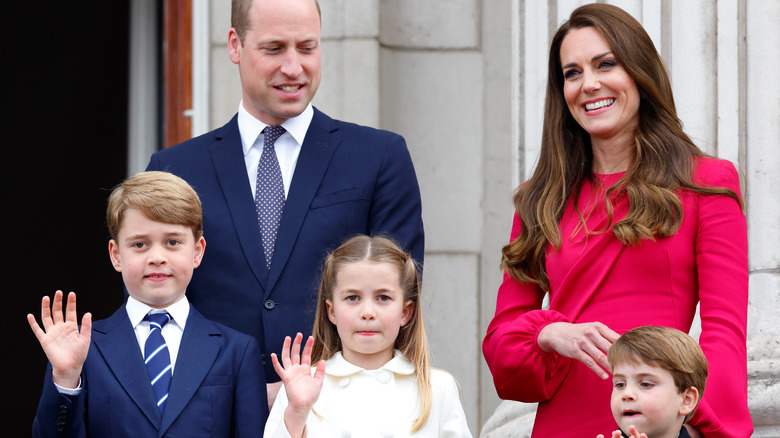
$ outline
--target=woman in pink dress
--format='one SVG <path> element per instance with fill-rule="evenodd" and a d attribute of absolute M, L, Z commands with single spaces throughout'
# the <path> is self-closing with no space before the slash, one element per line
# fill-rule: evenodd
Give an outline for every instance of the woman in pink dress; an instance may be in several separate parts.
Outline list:
<path fill-rule="evenodd" d="M 603 3 L 579 7 L 556 33 L 551 44 L 541 156 L 532 177 L 517 189 L 514 199 L 516 211 L 509 244 L 503 248 L 504 281 L 499 290 L 496 312 L 484 339 L 483 350 L 500 398 L 539 403 L 533 437 L 577 436 L 592 437 L 615 429 L 610 409 L 611 377 L 605 353 L 620 334 L 640 325 L 663 325 L 689 332 L 699 301 L 702 329 L 699 341 L 711 367 L 706 392 L 694 416 L 685 426 L 694 437 L 748 437 L 753 429 L 747 406 L 746 335 L 748 280 L 746 226 L 736 169 L 730 162 L 706 156 L 686 135 L 677 116 L 667 72 L 649 36 L 635 19 L 619 8 Z M 549 308 L 541 308 L 545 294 L 549 292 Z"/>

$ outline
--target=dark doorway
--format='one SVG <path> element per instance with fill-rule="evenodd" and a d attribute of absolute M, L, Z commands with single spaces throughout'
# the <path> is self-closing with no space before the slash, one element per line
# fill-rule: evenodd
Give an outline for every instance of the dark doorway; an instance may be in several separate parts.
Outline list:
<path fill-rule="evenodd" d="M 2 436 L 29 436 L 42 385 L 46 359 L 26 320 L 26 313 L 33 313 L 40 322 L 40 299 L 58 289 L 77 292 L 79 317 L 86 311 L 92 312 L 95 320 L 109 316 L 124 300 L 121 277 L 111 266 L 107 254 L 108 236 L 104 220 L 106 199 L 110 189 L 124 178 L 126 173 L 128 100 L 129 6 L 128 0 L 114 0 L 107 2 L 14 2 L 15 12 L 5 14 L 3 26 L 9 42 L 4 48 L 3 132 L 10 133 L 4 144 L 3 188 L 5 236 L 10 244 L 3 246 L 6 297 L 11 309 L 3 311 L 4 339 L 6 380 L 10 381 L 12 399 L 4 405 Z"/>

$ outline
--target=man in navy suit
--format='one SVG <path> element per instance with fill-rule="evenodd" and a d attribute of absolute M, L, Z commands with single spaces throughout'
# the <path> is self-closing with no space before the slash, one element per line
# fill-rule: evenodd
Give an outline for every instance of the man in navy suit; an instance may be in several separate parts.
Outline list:
<path fill-rule="evenodd" d="M 234 0 L 228 44 L 230 60 L 238 66 L 243 96 L 236 116 L 222 128 L 154 154 L 147 169 L 171 171 L 187 180 L 200 195 L 204 206 L 204 227 L 210 251 L 191 281 L 187 296 L 209 318 L 254 336 L 261 344 L 271 403 L 280 384 L 269 359 L 272 352 L 280 354 L 284 337 L 311 333 L 320 267 L 325 255 L 348 237 L 357 233 L 390 235 L 422 263 L 424 244 L 419 187 L 405 140 L 396 134 L 331 119 L 311 105 L 321 78 L 319 6 L 315 0 Z M 280 125 L 285 131 L 273 145 L 284 188 L 284 204 L 272 251 L 265 251 L 254 198 L 256 191 L 268 188 L 258 181 L 258 164 L 265 146 L 263 129 Z"/>
<path fill-rule="evenodd" d="M 112 238 L 109 243 L 109 254 L 115 269 L 121 273 L 129 295 L 128 302 L 107 319 L 92 323 L 89 312 L 83 316 L 80 330 L 77 325 L 76 296 L 72 291 L 63 310 L 63 292 L 57 291 L 51 304 L 48 296 L 42 299 L 41 328 L 31 313 L 27 320 L 49 360 L 42 394 L 33 426 L 34 437 L 154 437 L 175 436 L 198 437 L 231 437 L 260 436 L 268 414 L 265 379 L 259 357 L 259 344 L 252 337 L 206 319 L 189 304 L 185 292 L 193 271 L 201 262 L 205 247 L 202 231 L 201 205 L 194 190 L 181 178 L 166 172 L 145 172 L 130 178 L 114 190 L 109 200 L 107 220 Z"/>

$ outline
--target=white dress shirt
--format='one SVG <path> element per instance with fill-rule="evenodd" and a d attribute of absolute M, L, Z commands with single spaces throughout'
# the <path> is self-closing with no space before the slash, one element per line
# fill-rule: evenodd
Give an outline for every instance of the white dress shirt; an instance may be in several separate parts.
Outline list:
<path fill-rule="evenodd" d="M 305 137 L 314 114 L 313 108 L 310 103 L 301 114 L 282 123 L 285 133 L 278 138 L 274 145 L 281 171 L 286 199 L 288 194 L 298 157 Z M 268 125 L 255 118 L 244 108 L 242 99 L 238 111 L 238 126 L 243 148 L 248 177 L 254 196 L 256 189 L 257 168 L 263 150 L 264 138 L 262 131 Z"/>
<path fill-rule="evenodd" d="M 317 415 L 309 413 L 304 434 L 309 437 L 344 437 L 361 438 L 418 437 L 431 438 L 445 437 L 471 438 L 455 380 L 448 372 L 431 368 L 432 403 L 430 416 L 426 424 L 415 435 L 410 433 L 413 422 L 419 415 L 417 379 L 414 373 L 414 366 L 396 349 L 394 358 L 377 370 L 367 370 L 347 362 L 339 352 L 326 361 L 325 378 L 322 390 L 313 410 Z M 274 403 L 263 434 L 268 438 L 290 437 L 284 423 L 284 412 L 289 402 L 283 385 Z"/>

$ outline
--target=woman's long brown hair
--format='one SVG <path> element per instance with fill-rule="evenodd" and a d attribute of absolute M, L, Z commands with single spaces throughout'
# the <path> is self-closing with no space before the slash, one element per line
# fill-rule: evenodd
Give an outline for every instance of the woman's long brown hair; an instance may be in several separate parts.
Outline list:
<path fill-rule="evenodd" d="M 618 7 L 606 4 L 589 4 L 576 9 L 553 37 L 549 54 L 543 135 L 539 162 L 531 178 L 517 189 L 513 203 L 522 223 L 521 233 L 516 239 L 503 247 L 501 264 L 516 281 L 536 283 L 544 292 L 550 290 L 545 261 L 548 245 L 560 249 L 562 239 L 559 224 L 568 199 L 573 196 L 577 200 L 584 181 L 592 178 L 593 155 L 589 135 L 575 120 L 568 109 L 563 94 L 564 80 L 560 58 L 561 44 L 571 29 L 593 27 L 605 38 L 618 62 L 634 80 L 640 93 L 639 120 L 634 136 L 634 158 L 626 172 L 614 186 L 608 189 L 605 198 L 608 220 L 604 230 L 585 230 L 589 233 L 611 232 L 624 244 L 635 244 L 642 240 L 670 236 L 677 232 L 683 219 L 682 203 L 675 192 L 683 188 L 706 195 L 727 195 L 743 206 L 739 196 L 729 188 L 701 186 L 692 182 L 695 158 L 706 156 L 685 133 L 676 112 L 671 85 L 665 67 L 648 34 L 632 16 Z M 628 197 L 630 205 L 627 215 L 614 224 L 610 195 L 617 190 Z M 584 215 L 577 209 L 580 227 L 584 228 Z"/>

